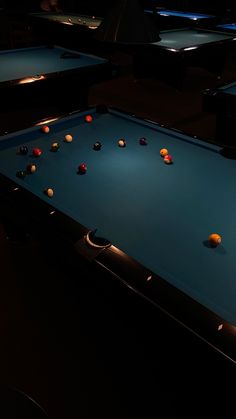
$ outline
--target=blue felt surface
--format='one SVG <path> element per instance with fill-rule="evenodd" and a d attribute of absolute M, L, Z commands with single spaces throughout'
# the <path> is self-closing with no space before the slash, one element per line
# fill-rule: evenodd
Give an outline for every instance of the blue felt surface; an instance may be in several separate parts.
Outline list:
<path fill-rule="evenodd" d="M 74 219 L 91 229 L 97 228 L 99 233 L 152 271 L 160 275 L 166 280 L 228 321 L 236 325 L 236 259 L 235 254 L 236 232 L 236 196 L 235 191 L 236 161 L 224 158 L 217 147 L 209 145 L 180 134 L 135 119 L 113 111 L 107 114 L 97 114 L 93 110 L 94 120 L 92 124 L 85 123 L 83 116 L 73 116 L 52 124 L 50 134 L 42 135 L 38 128 L 31 129 L 17 135 L 12 134 L 2 138 L 0 142 L 0 171 L 7 176 Z M 30 150 L 37 145 L 44 151 L 40 158 L 18 155 L 17 151 L 20 144 L 28 144 Z M 38 164 L 37 173 L 27 176 L 24 181 L 16 178 L 16 171 L 24 168 L 32 161 Z M 207 247 L 205 242 L 210 234 L 216 232 L 223 236 L 222 244 L 216 248 Z M 163 147 L 167 147 L 175 162 L 171 165 L 166 165 L 158 152 Z M 77 175 L 77 168 L 82 161 L 89 167 L 86 175 Z M 50 152 L 51 141 L 59 140 L 61 147 L 57 153 Z M 46 187 L 53 187 L 55 192 L 53 199 L 47 198 L 43 192 Z M 70 133 L 75 137 L 71 144 L 63 143 L 65 133 Z M 127 148 L 119 148 L 116 141 L 120 138 L 126 138 Z M 93 142 L 102 141 L 102 150 L 93 151 Z M 148 141 L 148 146 L 141 146 L 138 141 L 143 135 Z"/>
<path fill-rule="evenodd" d="M 218 89 L 222 92 L 224 92 L 231 95 L 235 95 L 236 93 L 236 81 L 231 83 L 230 83 L 223 86 Z"/>
<path fill-rule="evenodd" d="M 107 60 L 96 56 L 78 53 L 78 58 L 61 58 L 61 55 L 65 52 L 70 52 L 70 50 L 56 46 L 53 48 L 49 48 L 45 46 L 40 47 L 34 47 L 10 50 L 4 50 L 0 51 L 0 82 L 3 82 L 11 80 L 16 80 L 27 77 L 32 76 L 42 75 L 70 70 L 74 70 L 100 64 L 107 62 Z"/>
<path fill-rule="evenodd" d="M 177 11 L 171 10 L 162 10 L 158 11 L 158 14 L 162 16 L 170 16 L 181 17 L 186 18 L 192 20 L 197 20 L 210 18 L 214 17 L 213 15 L 203 14 L 188 12 Z M 152 10 L 145 10 L 148 12 L 152 12 Z"/>
<path fill-rule="evenodd" d="M 224 30 L 225 29 L 229 29 L 233 31 L 236 31 L 236 23 L 232 23 L 230 24 L 226 24 L 218 25 L 216 26 Z"/>

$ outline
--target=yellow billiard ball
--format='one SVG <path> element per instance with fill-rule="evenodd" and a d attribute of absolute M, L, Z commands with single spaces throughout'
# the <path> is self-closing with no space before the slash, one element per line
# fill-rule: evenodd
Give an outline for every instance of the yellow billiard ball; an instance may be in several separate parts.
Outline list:
<path fill-rule="evenodd" d="M 54 192 L 52 188 L 48 188 L 45 190 L 45 194 L 49 197 L 51 198 L 52 196 L 53 198 Z"/>
<path fill-rule="evenodd" d="M 118 142 L 119 147 L 125 147 L 126 145 L 126 141 L 123 139 L 119 139 Z"/>
<path fill-rule="evenodd" d="M 169 153 L 167 149 L 163 148 L 160 150 L 160 153 L 161 157 L 164 157 L 168 155 Z"/>
<path fill-rule="evenodd" d="M 208 237 L 208 239 L 209 243 L 213 246 L 216 246 L 220 244 L 222 240 L 221 236 L 219 234 L 215 233 L 214 233 L 212 234 Z"/>
<path fill-rule="evenodd" d="M 68 143 L 72 142 L 73 138 L 72 135 L 68 134 L 66 135 L 65 136 L 65 142 L 69 142 Z"/>

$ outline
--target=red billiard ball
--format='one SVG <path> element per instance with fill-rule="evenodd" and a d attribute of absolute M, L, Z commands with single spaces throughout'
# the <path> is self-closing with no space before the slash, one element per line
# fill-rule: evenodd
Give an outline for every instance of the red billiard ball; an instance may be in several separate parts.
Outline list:
<path fill-rule="evenodd" d="M 85 174 L 87 170 L 87 165 L 85 163 L 81 163 L 79 166 L 78 170 L 80 174 Z"/>
<path fill-rule="evenodd" d="M 46 125 L 45 125 L 41 127 L 41 131 L 44 133 L 49 133 L 50 132 L 50 128 Z"/>
<path fill-rule="evenodd" d="M 42 153 L 42 150 L 39 148 L 33 148 L 33 154 L 35 157 L 39 157 Z"/>
<path fill-rule="evenodd" d="M 164 162 L 167 164 L 171 164 L 173 161 L 171 155 L 169 155 L 169 154 L 164 157 Z"/>
<path fill-rule="evenodd" d="M 85 117 L 85 121 L 89 123 L 91 123 L 93 119 L 91 115 L 86 115 Z"/>

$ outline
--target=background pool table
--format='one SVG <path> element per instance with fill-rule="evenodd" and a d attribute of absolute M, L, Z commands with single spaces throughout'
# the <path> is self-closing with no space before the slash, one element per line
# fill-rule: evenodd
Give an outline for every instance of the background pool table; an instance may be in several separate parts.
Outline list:
<path fill-rule="evenodd" d="M 216 28 L 222 31 L 228 32 L 230 33 L 234 33 L 235 35 L 236 31 L 236 23 L 224 23 L 226 24 L 221 24 L 216 26 Z"/>
<path fill-rule="evenodd" d="M 230 146 L 236 149 L 235 129 L 236 119 L 236 80 L 226 83 L 222 85 L 211 89 L 207 89 L 203 91 L 202 97 L 203 103 L 203 110 L 207 112 L 214 112 L 216 115 L 216 138 L 217 142 Z"/>
<path fill-rule="evenodd" d="M 0 79 L 1 109 L 5 110 L 7 105 L 12 109 L 16 107 L 21 108 L 24 103 L 31 104 L 64 102 L 66 107 L 74 106 L 78 109 L 87 105 L 89 87 L 93 84 L 107 79 L 112 77 L 113 72 L 111 63 L 107 60 L 96 56 L 77 52 L 57 46 L 50 45 L 16 49 L 4 50 L 0 51 Z"/>
<path fill-rule="evenodd" d="M 102 17 L 98 17 L 75 13 L 64 13 L 42 12 L 35 13 L 29 13 L 28 18 L 29 24 L 36 36 L 36 39 L 41 39 L 43 43 L 46 40 L 52 43 L 55 43 L 63 46 L 77 48 L 85 48 L 85 46 L 91 42 L 94 32 L 101 23 L 103 19 Z"/>
<path fill-rule="evenodd" d="M 125 284 L 192 330 L 236 362 L 236 341 L 235 337 L 236 315 L 235 301 L 236 289 L 235 281 L 236 267 L 235 248 L 236 214 L 236 200 L 234 192 L 234 182 L 236 162 L 223 156 L 221 148 L 150 122 L 102 106 L 61 119 L 51 124 L 49 134 L 42 134 L 39 126 L 2 137 L 0 141 L 1 193 L 0 216 L 7 229 L 13 224 L 26 233 L 42 235 L 44 241 L 50 236 L 62 251 L 67 246 L 87 259 L 102 266 Z M 91 247 L 85 239 L 87 232 L 96 230 L 96 238 L 102 238 L 102 247 Z M 16 176 L 18 170 L 24 170 L 31 161 L 37 164 L 37 173 L 29 174 L 23 179 Z M 222 244 L 215 248 L 209 246 L 208 237 L 214 231 L 223 237 Z M 162 147 L 167 148 L 173 157 L 173 164 L 165 164 L 159 152 Z M 38 159 L 32 156 L 32 147 L 41 147 L 43 154 Z M 50 151 L 50 144 L 57 139 L 61 148 L 56 152 Z M 78 167 L 83 161 L 88 167 L 86 174 L 78 174 Z M 28 155 L 19 154 L 19 147 L 24 144 L 30 149 Z M 44 192 L 47 187 L 53 188 L 54 196 L 50 199 Z M 125 148 L 118 147 L 117 141 L 124 137 L 127 143 Z M 74 136 L 71 143 L 64 142 L 64 135 L 70 133 Z M 101 150 L 93 150 L 93 144 L 99 140 L 102 144 Z M 93 118 L 92 123 L 86 123 L 84 117 L 89 113 Z M 140 137 L 146 137 L 147 145 L 139 145 Z M 109 241 L 109 248 L 103 245 Z"/>
<path fill-rule="evenodd" d="M 209 14 L 197 13 L 185 11 L 170 10 L 162 8 L 161 10 L 158 10 L 158 6 L 156 9 L 146 9 L 146 13 L 153 13 L 153 12 L 158 14 L 160 18 L 159 17 L 160 29 L 167 29 L 183 27 L 192 27 L 196 26 L 205 27 L 209 27 L 219 22 L 219 18 L 213 15 Z"/>
<path fill-rule="evenodd" d="M 227 33 L 204 29 L 188 28 L 179 29 L 160 32 L 161 41 L 145 45 L 139 45 L 136 49 L 134 55 L 134 72 L 137 77 L 151 76 L 163 78 L 178 86 L 182 84 L 188 67 L 195 66 L 205 69 L 220 77 L 224 68 L 226 57 L 235 49 L 236 45 L 234 36 Z"/>

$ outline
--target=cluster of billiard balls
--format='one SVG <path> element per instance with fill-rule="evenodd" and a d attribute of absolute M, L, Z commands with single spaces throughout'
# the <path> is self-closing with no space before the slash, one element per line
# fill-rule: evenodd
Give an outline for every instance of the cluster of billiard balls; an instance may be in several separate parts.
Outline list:
<path fill-rule="evenodd" d="M 220 235 L 216 233 L 209 234 L 208 241 L 212 247 L 216 247 L 221 243 L 222 239 Z M 18 177 L 25 177 L 27 173 L 35 173 L 38 167 L 34 164 L 28 164 L 25 171 L 18 171 L 17 174 Z M 169 164 L 173 163 L 172 157 L 166 148 L 162 148 L 160 151 L 160 155 L 165 163 Z M 78 174 L 85 174 L 87 171 L 87 166 L 85 163 L 81 163 L 78 168 Z M 34 157 L 38 157 L 42 154 L 42 150 L 39 148 L 33 148 L 32 153 Z M 19 153 L 24 155 L 28 154 L 28 147 L 24 145 L 20 147 Z M 51 151 L 56 152 L 60 147 L 58 142 L 53 142 L 51 145 Z M 93 149 L 97 151 L 101 150 L 102 146 L 101 142 L 97 141 L 93 146 Z M 44 192 L 49 197 L 51 197 L 55 194 L 52 188 L 47 188 Z M 63 140 L 68 143 L 72 142 L 73 138 L 71 134 L 66 134 Z M 119 139 L 118 142 L 119 147 L 123 148 L 126 147 L 126 141 L 123 139 Z M 41 131 L 46 134 L 50 132 L 50 128 L 45 125 L 41 127 Z M 91 123 L 93 121 L 93 117 L 90 115 L 86 115 L 84 119 L 87 123 Z M 148 145 L 146 138 L 142 137 L 139 141 L 139 145 Z"/>
<path fill-rule="evenodd" d="M 160 150 L 160 154 L 166 164 L 170 164 L 173 163 L 172 156 L 171 156 L 166 148 L 163 148 Z"/>
<path fill-rule="evenodd" d="M 36 172 L 37 168 L 36 164 L 32 163 L 31 163 L 26 166 L 26 170 L 21 170 L 17 171 L 16 175 L 20 178 L 24 178 L 27 174 L 31 174 Z M 28 153 L 28 147 L 24 145 L 20 147 L 19 152 L 19 153 L 23 155 L 27 155 Z M 33 148 L 32 152 L 33 156 L 37 157 L 41 155 L 42 152 L 41 149 L 37 148 Z"/>

